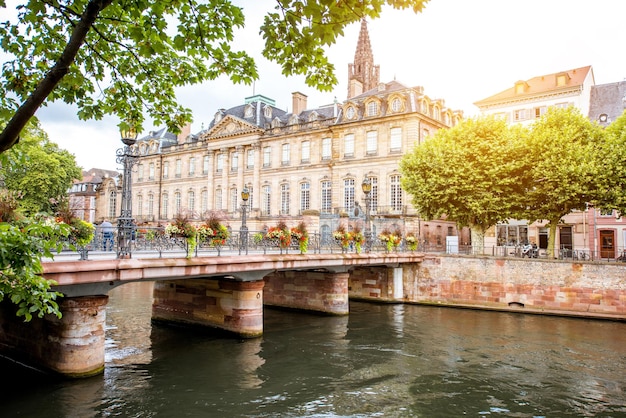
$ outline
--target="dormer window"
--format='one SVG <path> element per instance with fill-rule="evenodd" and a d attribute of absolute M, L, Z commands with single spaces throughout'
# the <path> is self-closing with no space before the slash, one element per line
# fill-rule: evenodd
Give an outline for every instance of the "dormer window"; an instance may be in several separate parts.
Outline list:
<path fill-rule="evenodd" d="M 223 116 L 223 112 L 221 110 L 217 112 L 216 113 L 214 117 L 214 122 L 217 123 L 222 120 Z"/>
<path fill-rule="evenodd" d="M 519 82 L 515 84 L 515 93 L 518 94 L 522 94 L 526 92 L 528 86 L 526 82 Z"/>
<path fill-rule="evenodd" d="M 346 110 L 346 119 L 351 120 L 355 118 L 356 112 L 354 107 L 353 106 L 349 106 Z"/>
<path fill-rule="evenodd" d="M 294 114 L 290 116 L 288 124 L 291 125 L 295 125 L 299 123 L 299 120 L 297 115 Z"/>
<path fill-rule="evenodd" d="M 567 74 L 559 74 L 556 79 L 557 87 L 559 87 L 567 85 Z"/>
<path fill-rule="evenodd" d="M 266 105 L 263 110 L 264 110 L 264 114 L 265 118 L 269 118 L 268 119 L 272 117 L 272 107 L 268 105 Z"/>
<path fill-rule="evenodd" d="M 254 115 L 254 107 L 250 104 L 249 104 L 245 107 L 244 114 L 244 118 L 252 118 Z"/>
<path fill-rule="evenodd" d="M 367 115 L 370 116 L 374 116 L 378 115 L 379 112 L 378 107 L 378 102 L 374 101 L 369 101 L 371 102 L 367 103 Z"/>
<path fill-rule="evenodd" d="M 396 113 L 401 111 L 403 106 L 402 105 L 402 100 L 399 98 L 394 98 L 391 103 L 391 108 L 392 112 Z"/>
<path fill-rule="evenodd" d="M 272 128 L 277 128 L 281 126 L 281 122 L 279 118 L 277 117 L 272 120 L 271 125 Z"/>
<path fill-rule="evenodd" d="M 312 112 L 311 112 L 308 118 L 308 121 L 311 122 L 316 121 L 318 118 L 318 113 L 314 111 Z"/>

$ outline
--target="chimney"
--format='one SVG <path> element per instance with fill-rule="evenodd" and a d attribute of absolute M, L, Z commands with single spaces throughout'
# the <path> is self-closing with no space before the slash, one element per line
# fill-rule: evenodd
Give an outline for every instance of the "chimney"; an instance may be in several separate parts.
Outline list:
<path fill-rule="evenodd" d="M 359 81 L 355 79 L 351 79 L 349 83 L 348 99 L 359 95 L 363 93 L 363 84 Z"/>
<path fill-rule="evenodd" d="M 187 123 L 185 126 L 181 127 L 181 131 L 178 135 L 177 138 L 177 142 L 178 144 L 182 144 L 186 142 L 186 138 L 190 135 L 191 129 L 191 123 Z"/>
<path fill-rule="evenodd" d="M 296 115 L 298 115 L 307 108 L 307 96 L 299 92 L 293 92 L 292 95 L 292 113 Z"/>

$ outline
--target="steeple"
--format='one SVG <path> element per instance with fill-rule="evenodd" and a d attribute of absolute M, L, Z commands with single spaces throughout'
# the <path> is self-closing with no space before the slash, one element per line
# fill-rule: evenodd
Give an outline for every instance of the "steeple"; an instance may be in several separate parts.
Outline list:
<path fill-rule="evenodd" d="M 379 65 L 374 65 L 374 60 L 369 37 L 366 20 L 363 18 L 361 21 L 361 26 L 354 59 L 354 63 L 348 64 L 348 98 L 356 96 L 365 91 L 375 88 L 379 83 Z"/>

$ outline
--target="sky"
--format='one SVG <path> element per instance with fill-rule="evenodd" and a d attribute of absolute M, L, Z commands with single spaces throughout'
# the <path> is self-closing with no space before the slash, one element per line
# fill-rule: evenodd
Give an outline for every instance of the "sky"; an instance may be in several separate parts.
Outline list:
<path fill-rule="evenodd" d="M 477 115 L 478 110 L 473 103 L 512 87 L 516 81 L 586 66 L 592 65 L 596 85 L 626 80 L 626 56 L 623 52 L 626 38 L 626 0 L 431 0 L 421 14 L 386 8 L 379 19 L 367 21 L 375 64 L 380 65 L 380 82 L 396 80 L 408 86 L 423 86 L 425 94 L 432 99 L 443 99 L 450 109 L 463 111 L 465 116 Z M 260 78 L 252 85 L 234 85 L 225 78 L 178 90 L 178 102 L 193 110 L 192 134 L 208 126 L 217 109 L 233 107 L 244 103 L 245 97 L 262 94 L 275 100 L 277 107 L 290 111 L 292 92 L 298 91 L 308 96 L 308 109 L 347 99 L 347 64 L 353 62 L 360 25 L 356 23 L 347 28 L 343 37 L 327 51 L 330 61 L 334 64 L 339 83 L 332 92 L 319 92 L 305 84 L 303 77 L 284 78 L 278 65 L 261 58 L 262 40 L 258 33 L 263 14 L 274 6 L 274 1 L 234 1 L 246 11 L 246 28 L 238 33 L 235 46 L 245 50 L 256 59 Z M 122 168 L 115 161 L 116 149 L 121 147 L 116 117 L 108 117 L 101 121 L 80 121 L 76 116 L 76 108 L 62 103 L 54 103 L 36 113 L 52 141 L 75 155 L 78 165 L 84 169 L 99 168 L 114 170 Z M 148 123 L 144 127 L 144 133 L 161 128 Z"/>

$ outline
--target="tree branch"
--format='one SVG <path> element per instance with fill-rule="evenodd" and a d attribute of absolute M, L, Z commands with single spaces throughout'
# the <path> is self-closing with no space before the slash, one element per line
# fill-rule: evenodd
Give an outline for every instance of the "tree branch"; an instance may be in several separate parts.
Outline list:
<path fill-rule="evenodd" d="M 71 65 L 73 64 L 77 54 L 84 42 L 89 31 L 102 10 L 109 6 L 113 0 L 91 0 L 87 5 L 85 10 L 72 32 L 70 39 L 63 52 L 55 64 L 40 82 L 32 93 L 24 103 L 18 109 L 0 134 L 0 153 L 10 149 L 18 140 L 21 131 L 50 94 L 68 72 Z"/>

